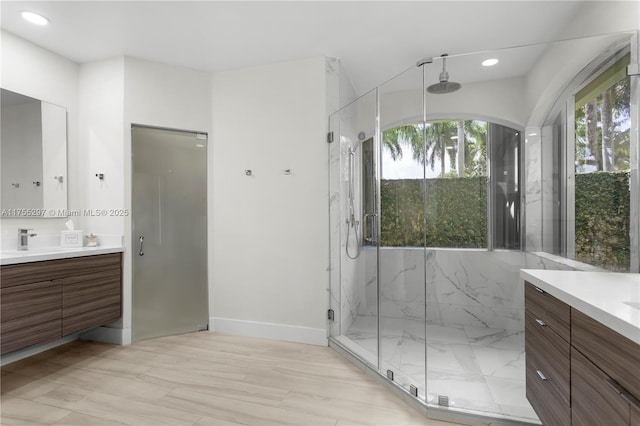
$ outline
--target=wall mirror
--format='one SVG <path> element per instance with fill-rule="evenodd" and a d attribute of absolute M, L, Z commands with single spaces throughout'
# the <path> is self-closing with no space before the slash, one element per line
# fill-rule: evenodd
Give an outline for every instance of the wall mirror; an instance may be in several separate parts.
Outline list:
<path fill-rule="evenodd" d="M 1 88 L 1 133 L 0 137 L 1 181 L 2 189 L 0 199 L 0 206 L 3 218 L 32 218 L 63 217 L 67 216 L 67 113 L 65 108 Z"/>

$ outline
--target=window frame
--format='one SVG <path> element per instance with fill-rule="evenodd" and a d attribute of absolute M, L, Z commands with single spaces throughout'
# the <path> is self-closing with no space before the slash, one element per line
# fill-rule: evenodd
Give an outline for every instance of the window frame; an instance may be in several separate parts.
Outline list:
<path fill-rule="evenodd" d="M 487 123 L 486 169 L 487 219 L 487 247 L 477 248 L 451 247 L 433 247 L 429 246 L 426 248 L 435 248 L 467 250 L 503 251 L 516 252 L 525 252 L 526 225 L 525 220 L 526 211 L 525 198 L 526 189 L 525 184 L 525 167 L 524 163 L 525 155 L 525 128 L 505 120 L 481 115 L 463 115 L 452 119 L 449 115 L 437 115 L 425 117 L 424 121 L 419 119 L 411 120 L 406 119 L 381 130 L 381 134 L 388 130 L 405 125 L 416 125 L 439 121 L 449 121 L 456 122 L 460 120 L 466 121 L 471 120 Z M 518 243 L 518 248 L 495 248 L 495 240 L 493 218 L 496 199 L 494 192 L 495 181 L 492 171 L 492 161 L 494 138 L 489 135 L 490 123 L 516 131 L 519 137 L 518 142 L 516 164 L 517 173 L 516 177 L 518 192 L 518 217 L 517 221 Z M 382 239 L 378 237 L 380 247 L 394 247 L 382 245 Z M 382 156 L 383 144 L 380 144 L 380 159 Z M 380 200 L 378 207 L 382 208 Z M 378 180 L 382 180 L 381 173 Z M 428 167 L 424 163 L 423 168 Z"/>
<path fill-rule="evenodd" d="M 560 148 L 557 152 L 562 156 L 560 163 L 564 169 L 558 175 L 559 182 L 556 182 L 560 190 L 560 223 L 552 224 L 553 232 L 560 232 L 561 247 L 553 247 L 553 253 L 572 260 L 576 257 L 575 248 L 575 163 L 576 131 L 575 127 L 576 113 L 575 106 L 577 93 L 613 66 L 626 55 L 631 54 L 631 64 L 634 64 L 634 38 L 631 43 L 627 42 L 612 54 L 608 52 L 596 58 L 573 78 L 546 119 L 543 128 L 552 130 L 558 120 L 562 123 L 559 140 L 556 134 L 543 138 L 543 142 L 560 143 Z M 640 272 L 640 220 L 632 220 L 640 215 L 640 205 L 638 193 L 640 189 L 640 181 L 637 176 L 638 172 L 640 143 L 637 131 L 639 94 L 638 74 L 630 74 L 627 67 L 627 75 L 631 77 L 630 110 L 630 168 L 631 172 L 630 185 L 630 259 L 629 272 Z M 544 223 L 550 223 L 550 218 L 543 217 Z M 548 250 L 547 243 L 544 248 Z"/>

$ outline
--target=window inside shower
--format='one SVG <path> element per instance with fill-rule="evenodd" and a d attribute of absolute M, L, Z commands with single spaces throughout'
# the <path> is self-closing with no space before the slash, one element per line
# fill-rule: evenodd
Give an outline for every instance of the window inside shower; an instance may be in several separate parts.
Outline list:
<path fill-rule="evenodd" d="M 489 248 L 520 249 L 520 155 L 521 131 L 497 124 L 479 120 L 452 119 L 395 127 L 382 132 L 381 177 L 381 245 L 395 247 L 423 247 L 470 248 Z M 366 191 L 364 203 L 368 203 L 374 194 Z"/>

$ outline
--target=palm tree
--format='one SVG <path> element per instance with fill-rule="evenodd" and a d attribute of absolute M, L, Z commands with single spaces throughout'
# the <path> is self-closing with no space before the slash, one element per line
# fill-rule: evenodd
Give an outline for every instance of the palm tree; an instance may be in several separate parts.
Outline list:
<path fill-rule="evenodd" d="M 387 130 L 383 132 L 383 144 L 390 152 L 392 159 L 395 160 L 402 158 L 402 149 L 401 145 L 408 145 L 412 150 L 414 159 L 420 161 L 423 143 L 423 134 L 421 125 L 403 125 Z"/>
<path fill-rule="evenodd" d="M 440 159 L 440 177 L 444 177 L 445 173 L 445 162 L 447 151 L 451 151 L 449 156 L 451 169 L 455 169 L 455 161 L 457 153 L 457 144 L 452 136 L 457 135 L 457 123 L 454 121 L 435 121 L 427 124 L 425 128 L 426 140 L 427 161 L 433 171 L 434 169 L 435 161 Z"/>
<path fill-rule="evenodd" d="M 457 171 L 457 177 L 463 177 L 465 173 L 466 152 L 467 150 L 465 147 L 465 129 L 463 120 L 459 120 L 457 123 L 457 163 L 456 167 Z"/>
<path fill-rule="evenodd" d="M 417 162 L 422 163 L 426 155 L 428 163 L 433 171 L 436 161 L 440 161 L 440 177 L 444 176 L 446 157 L 448 150 L 451 169 L 458 170 L 458 177 L 467 176 L 481 176 L 486 174 L 486 148 L 487 126 L 485 122 L 474 120 L 453 120 L 427 123 L 425 127 L 421 124 L 399 126 L 383 132 L 383 145 L 390 153 L 393 160 L 401 159 L 403 154 L 402 147 L 407 145 L 411 150 L 412 156 Z M 456 161 L 460 148 L 465 150 L 461 153 L 463 168 L 459 163 L 456 167 Z M 464 137 L 460 140 L 460 130 L 462 130 Z M 458 134 L 458 141 L 451 138 Z M 426 148 L 424 143 L 425 137 L 427 141 Z"/>
<path fill-rule="evenodd" d="M 464 122 L 464 126 L 466 135 L 465 152 L 465 176 L 485 176 L 487 164 L 487 123 L 476 120 L 469 120 Z"/>

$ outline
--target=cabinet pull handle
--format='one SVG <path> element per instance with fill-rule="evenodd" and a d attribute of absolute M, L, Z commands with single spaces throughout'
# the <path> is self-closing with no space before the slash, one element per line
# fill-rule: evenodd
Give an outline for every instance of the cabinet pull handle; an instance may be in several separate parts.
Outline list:
<path fill-rule="evenodd" d="M 636 407 L 636 409 L 640 410 L 640 400 L 639 400 L 629 393 L 625 391 L 626 392 L 621 393 L 622 398 L 630 404 Z"/>
<path fill-rule="evenodd" d="M 537 287 L 535 287 L 535 290 L 539 292 L 540 293 L 545 293 L 545 291 Z"/>
<path fill-rule="evenodd" d="M 548 380 L 544 374 L 539 370 L 536 370 L 537 373 L 541 380 L 546 381 Z"/>
<path fill-rule="evenodd" d="M 145 237 L 141 236 L 139 238 L 139 256 L 144 256 L 143 246 L 144 242 L 144 238 Z"/>
<path fill-rule="evenodd" d="M 640 401 L 632 395 L 623 387 L 614 380 L 610 378 L 605 378 L 604 381 L 610 388 L 620 396 L 628 403 L 640 409 Z"/>
<path fill-rule="evenodd" d="M 624 391 L 624 390 L 618 383 L 613 380 L 609 378 L 605 378 L 604 381 L 608 386 L 618 394 L 621 395 Z"/>
<path fill-rule="evenodd" d="M 545 326 L 547 325 L 544 321 L 540 319 L 538 319 L 534 320 L 541 326 Z"/>

